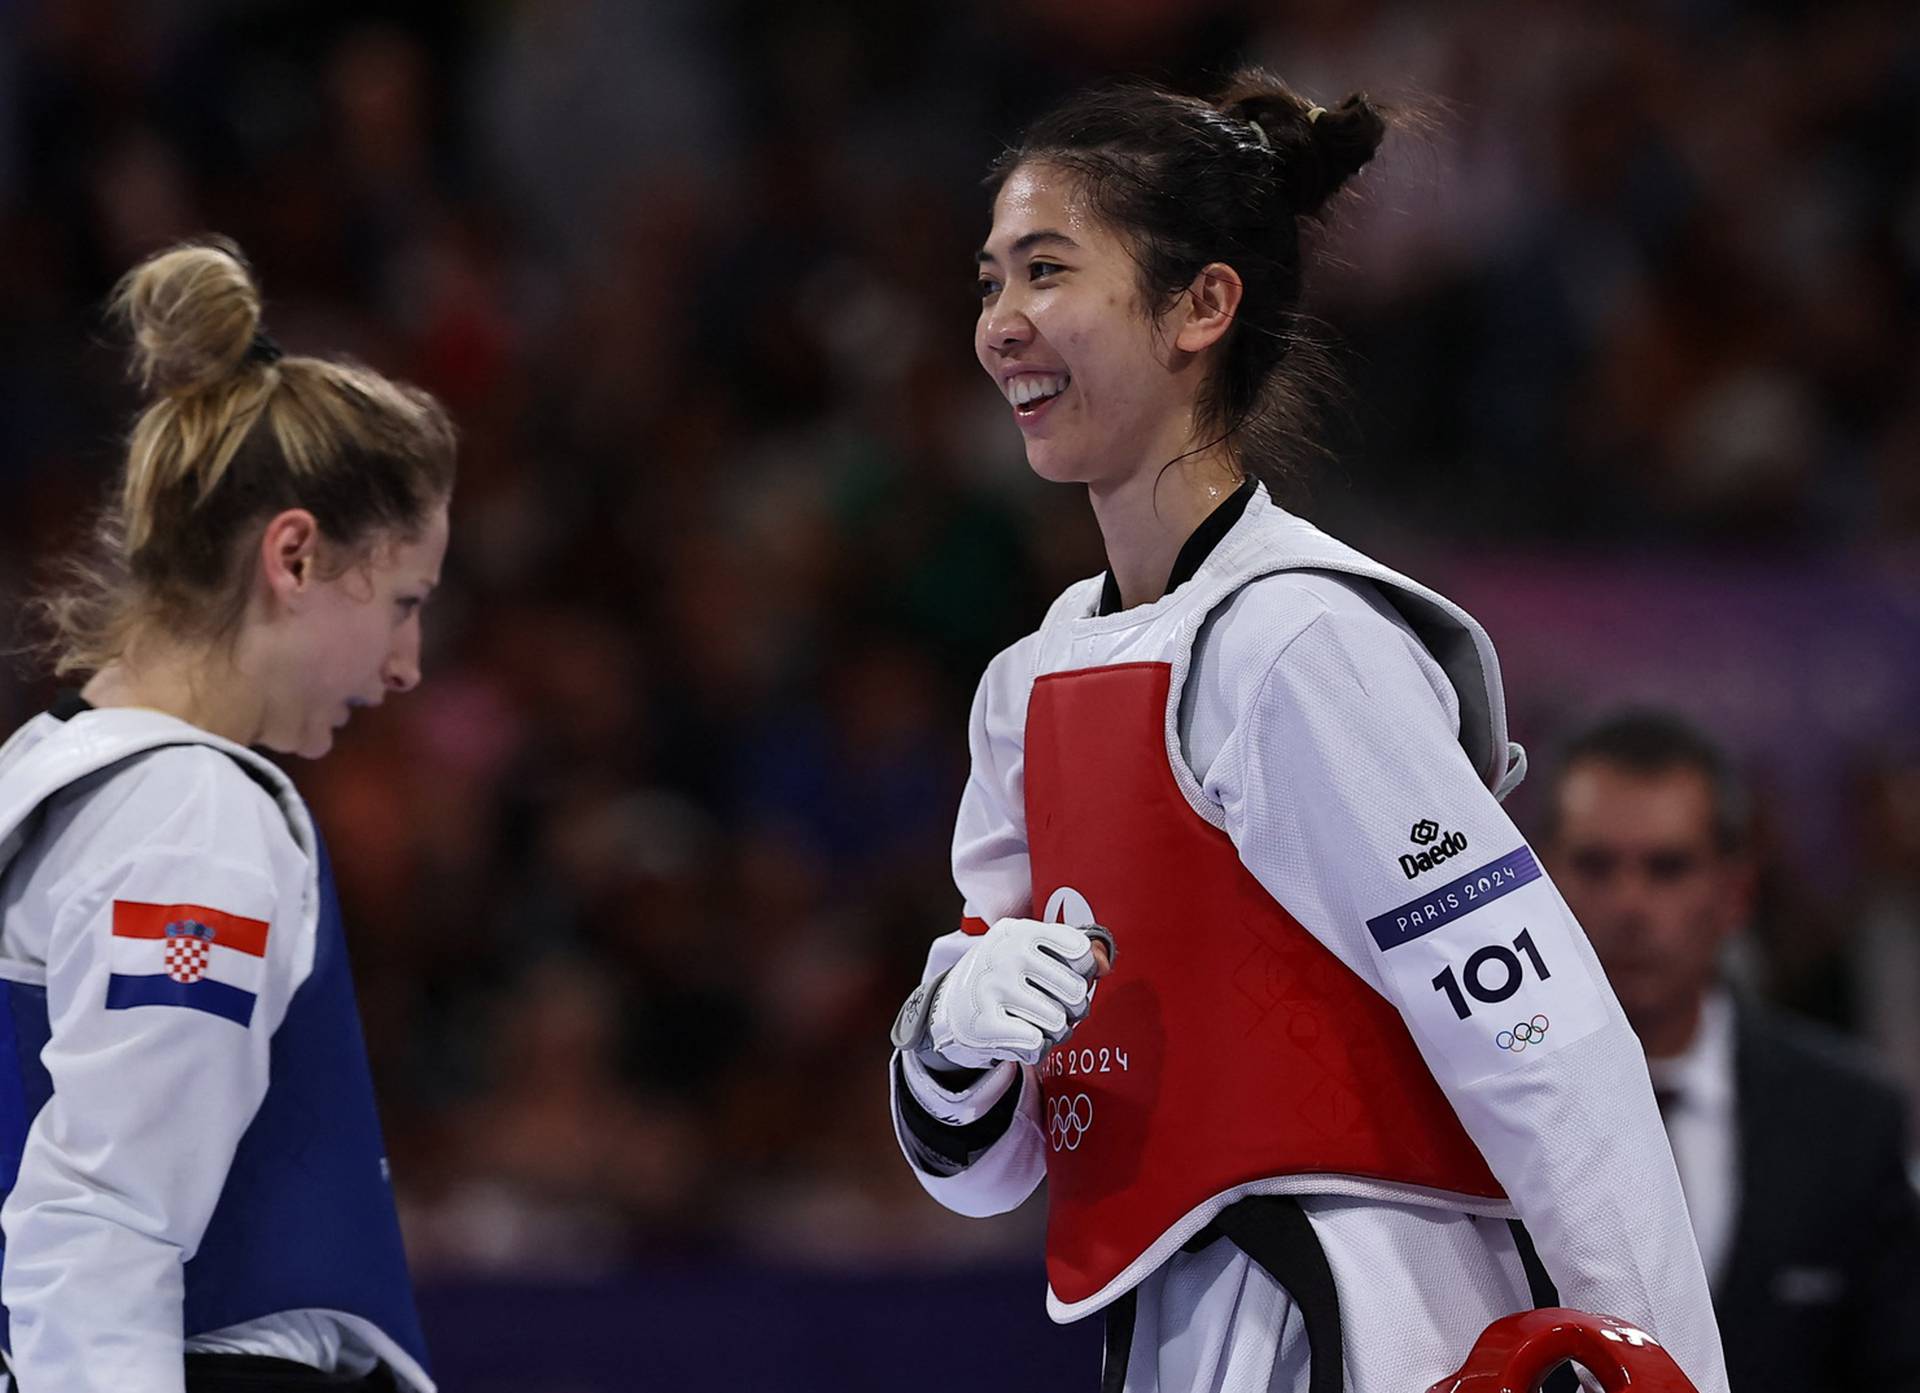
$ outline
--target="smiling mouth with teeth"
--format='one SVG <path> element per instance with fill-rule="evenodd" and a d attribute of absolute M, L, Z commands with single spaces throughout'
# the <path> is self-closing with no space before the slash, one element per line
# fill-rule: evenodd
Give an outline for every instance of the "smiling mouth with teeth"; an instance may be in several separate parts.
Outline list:
<path fill-rule="evenodd" d="M 1007 385 L 1007 396 L 1018 414 L 1030 414 L 1046 402 L 1061 394 L 1071 382 L 1070 375 L 1036 375 L 1019 376 Z"/>

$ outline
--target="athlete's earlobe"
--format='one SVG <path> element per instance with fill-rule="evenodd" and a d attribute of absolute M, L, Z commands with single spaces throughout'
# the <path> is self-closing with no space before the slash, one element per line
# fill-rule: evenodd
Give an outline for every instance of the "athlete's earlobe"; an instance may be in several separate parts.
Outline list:
<path fill-rule="evenodd" d="M 1181 317 L 1174 336 L 1174 346 L 1183 352 L 1198 353 L 1218 342 L 1233 324 L 1244 296 L 1245 288 L 1239 273 L 1226 263 L 1214 262 L 1202 268 L 1181 298 L 1178 312 Z"/>

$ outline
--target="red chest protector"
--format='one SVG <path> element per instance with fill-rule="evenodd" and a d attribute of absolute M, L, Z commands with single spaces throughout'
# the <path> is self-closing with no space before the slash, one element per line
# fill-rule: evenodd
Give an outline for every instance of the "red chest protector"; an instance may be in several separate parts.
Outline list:
<path fill-rule="evenodd" d="M 1192 809 L 1170 769 L 1166 738 L 1170 665 L 1145 661 L 1041 676 L 1032 689 L 1026 724 L 1025 797 L 1035 912 L 1074 923 L 1086 912 L 1116 935 L 1117 965 L 1069 1042 L 1042 1061 L 1049 1191 L 1048 1274 L 1055 1299 L 1070 1306 L 1098 1295 L 1187 1214 L 1233 1187 L 1275 1176 L 1322 1173 L 1366 1177 L 1492 1200 L 1503 1193 L 1427 1070 L 1397 1012 L 1281 908 L 1242 864 L 1229 838 Z"/>

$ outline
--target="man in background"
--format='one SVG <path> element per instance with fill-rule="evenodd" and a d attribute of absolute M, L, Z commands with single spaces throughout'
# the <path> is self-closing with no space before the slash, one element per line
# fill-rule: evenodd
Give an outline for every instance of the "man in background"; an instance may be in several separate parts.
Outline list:
<path fill-rule="evenodd" d="M 1846 1039 L 1785 1018 L 1735 994 L 1720 976 L 1721 950 L 1747 918 L 1753 895 L 1745 800 L 1727 758 L 1706 736 L 1675 716 L 1647 711 L 1616 715 L 1584 731 L 1569 745 L 1549 788 L 1544 850 L 1553 876 L 1592 941 L 1645 1051 L 1714 1298 L 1732 1387 L 1743 1393 L 1815 1393 L 1823 1389 L 1920 1390 L 1920 1205 L 1906 1172 L 1904 1102 L 1863 1062 Z"/>

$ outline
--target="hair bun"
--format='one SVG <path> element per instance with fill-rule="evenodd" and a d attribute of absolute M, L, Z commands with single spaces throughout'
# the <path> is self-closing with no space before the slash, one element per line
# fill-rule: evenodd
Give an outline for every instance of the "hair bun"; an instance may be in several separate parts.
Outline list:
<path fill-rule="evenodd" d="M 221 238 L 203 242 L 181 245 L 155 255 L 130 271 L 118 284 L 111 304 L 131 330 L 134 375 L 149 392 L 180 397 L 204 391 L 233 375 L 247 357 L 261 321 L 261 297 L 239 247 Z"/>
<path fill-rule="evenodd" d="M 1385 118 L 1364 93 L 1349 94 L 1338 106 L 1321 111 L 1309 124 L 1309 144 L 1319 158 L 1308 163 L 1294 187 L 1300 214 L 1315 215 L 1377 152 L 1387 129 Z"/>
<path fill-rule="evenodd" d="M 1238 71 L 1214 104 L 1223 117 L 1257 127 L 1265 144 L 1283 161 L 1282 183 L 1291 212 L 1297 216 L 1314 216 L 1376 152 L 1388 127 L 1384 116 L 1364 93 L 1351 94 L 1335 108 L 1318 109 L 1269 72 L 1258 67 Z"/>

